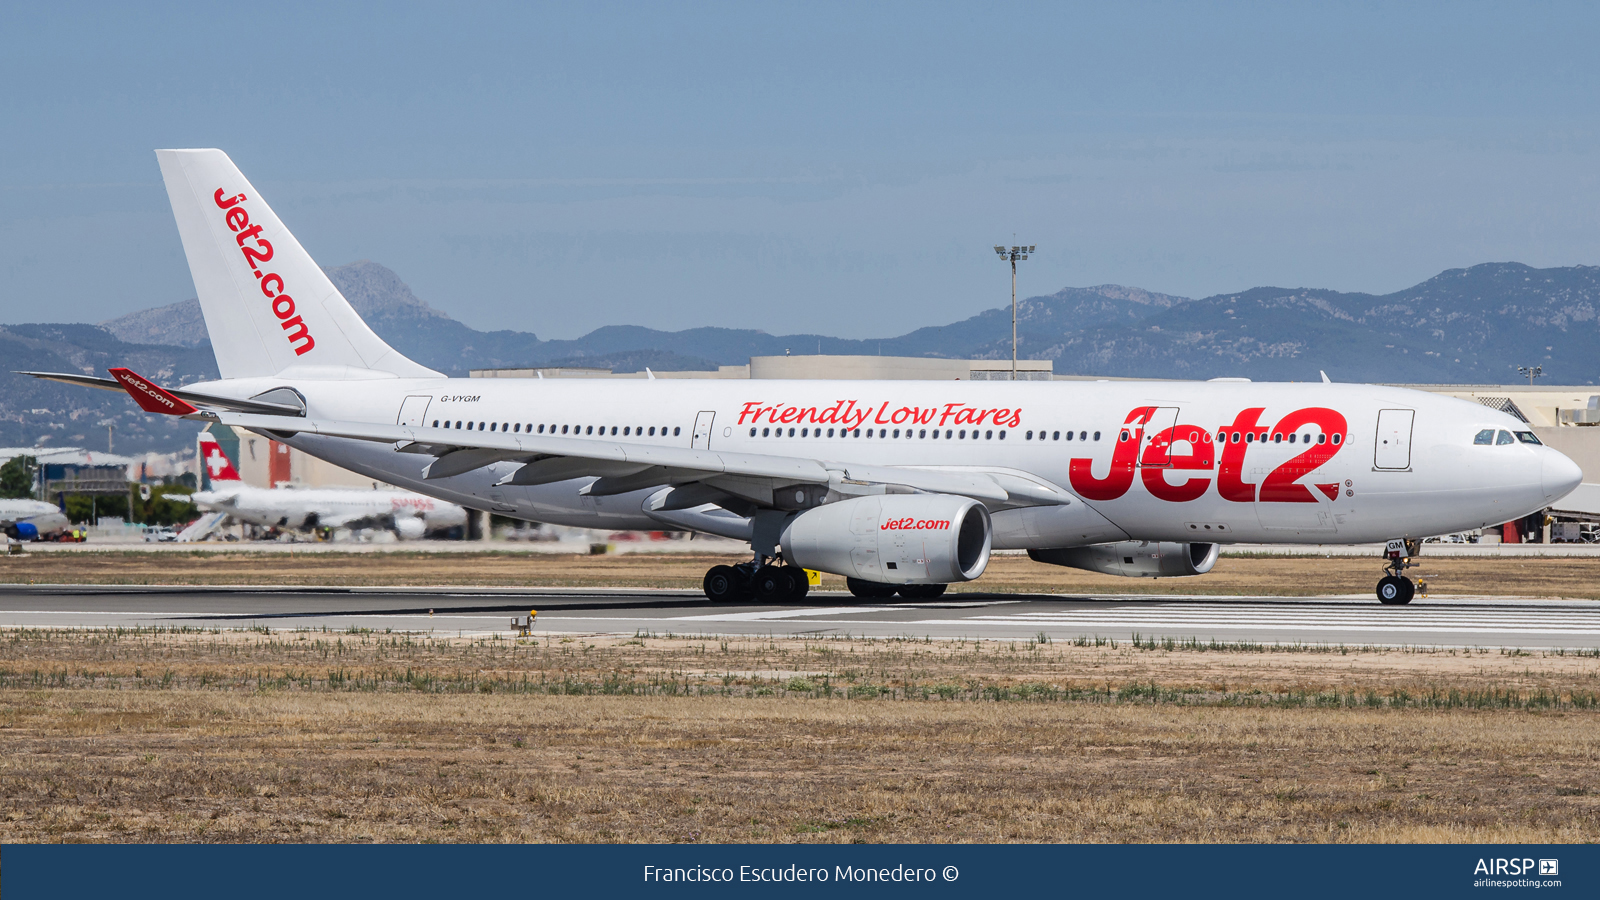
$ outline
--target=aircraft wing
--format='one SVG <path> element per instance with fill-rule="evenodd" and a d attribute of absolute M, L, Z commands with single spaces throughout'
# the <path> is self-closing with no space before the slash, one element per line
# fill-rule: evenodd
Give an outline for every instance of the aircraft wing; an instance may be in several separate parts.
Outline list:
<path fill-rule="evenodd" d="M 650 445 L 586 438 L 475 432 L 419 426 L 376 424 L 223 412 L 214 415 L 221 423 L 270 435 L 313 434 L 394 444 L 397 452 L 432 457 L 418 462 L 426 479 L 449 477 L 508 460 L 524 463 L 502 483 L 536 485 L 589 476 L 598 477 L 584 492 L 597 496 L 623 493 L 648 487 L 703 484 L 764 507 L 782 505 L 774 490 L 805 485 L 828 486 L 847 492 L 867 493 L 875 486 L 967 496 L 997 508 L 1065 504 L 1072 496 L 1058 487 L 1022 471 L 944 467 L 926 468 L 868 465 L 822 459 Z"/>

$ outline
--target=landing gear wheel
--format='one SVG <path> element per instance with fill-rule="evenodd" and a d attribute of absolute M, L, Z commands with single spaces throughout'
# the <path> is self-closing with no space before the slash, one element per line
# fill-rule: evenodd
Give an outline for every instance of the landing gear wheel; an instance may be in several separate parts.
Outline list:
<path fill-rule="evenodd" d="M 797 591 L 794 576 L 788 567 L 765 566 L 756 572 L 750 585 L 757 600 L 764 603 L 781 603 L 790 602 L 795 599 Z"/>
<path fill-rule="evenodd" d="M 899 586 L 898 591 L 901 597 L 910 600 L 929 600 L 938 598 L 946 591 L 948 584 L 907 584 Z"/>
<path fill-rule="evenodd" d="M 846 584 L 849 591 L 856 597 L 862 599 L 887 599 L 895 595 L 897 586 L 847 577 Z"/>
<path fill-rule="evenodd" d="M 1379 581 L 1376 592 L 1381 604 L 1388 605 L 1406 605 L 1413 599 L 1415 592 L 1415 585 L 1409 578 L 1402 576 L 1388 575 Z"/>
<path fill-rule="evenodd" d="M 790 602 L 798 603 L 803 601 L 809 592 L 809 581 L 803 569 L 795 567 L 785 567 L 779 571 L 787 573 L 791 586 L 789 596 Z"/>
<path fill-rule="evenodd" d="M 746 591 L 745 579 L 736 568 L 725 565 L 720 565 L 710 568 L 703 581 L 703 590 L 708 599 L 714 602 L 731 602 L 742 598 Z"/>

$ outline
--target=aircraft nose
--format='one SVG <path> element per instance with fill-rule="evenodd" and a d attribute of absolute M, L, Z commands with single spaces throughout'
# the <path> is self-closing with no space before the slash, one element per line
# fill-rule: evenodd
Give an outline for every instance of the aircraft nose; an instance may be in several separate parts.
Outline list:
<path fill-rule="evenodd" d="M 1577 464 L 1560 452 L 1546 448 L 1543 454 L 1541 480 L 1546 502 L 1558 500 L 1574 490 L 1583 480 L 1583 472 Z"/>

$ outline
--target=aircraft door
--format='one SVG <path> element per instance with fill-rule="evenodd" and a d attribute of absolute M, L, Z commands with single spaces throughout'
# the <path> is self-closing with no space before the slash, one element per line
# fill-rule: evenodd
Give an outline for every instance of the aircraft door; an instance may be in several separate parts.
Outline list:
<path fill-rule="evenodd" d="M 697 416 L 694 427 L 691 447 L 697 449 L 710 449 L 710 441 L 715 412 L 711 411 L 700 411 Z"/>
<path fill-rule="evenodd" d="M 1385 409 L 1379 411 L 1375 447 L 1374 467 L 1378 469 L 1403 470 L 1410 467 L 1410 448 L 1415 411 L 1408 409 Z"/>
<path fill-rule="evenodd" d="M 432 400 L 432 396 L 407 396 L 404 401 L 397 417 L 397 424 L 404 426 L 424 426 L 426 412 Z"/>
<path fill-rule="evenodd" d="M 1175 407 L 1156 407 L 1144 430 L 1144 446 L 1141 450 L 1141 465 L 1147 467 L 1167 467 L 1171 465 L 1171 430 L 1175 425 L 1179 409 Z"/>

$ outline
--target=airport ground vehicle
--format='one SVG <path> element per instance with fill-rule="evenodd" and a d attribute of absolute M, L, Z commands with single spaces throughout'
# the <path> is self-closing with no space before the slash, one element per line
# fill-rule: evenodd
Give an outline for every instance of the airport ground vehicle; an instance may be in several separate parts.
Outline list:
<path fill-rule="evenodd" d="M 708 571 L 704 589 L 713 599 L 798 597 L 806 590 L 800 567 L 845 575 L 860 596 L 933 596 L 947 584 L 980 577 L 994 548 L 1026 549 L 1036 561 L 1132 577 L 1194 576 L 1209 571 L 1223 542 L 1356 543 L 1410 539 L 1483 527 L 1543 509 L 1580 483 L 1580 468 L 1507 414 L 1455 399 L 1372 385 L 1217 382 L 984 382 L 464 380 L 447 378 L 402 356 L 369 329 L 224 153 L 217 150 L 164 150 L 158 156 L 222 378 L 168 391 L 126 369 L 112 369 L 113 380 L 53 372 L 34 375 L 127 392 L 147 411 L 249 428 L 373 478 L 469 507 L 534 521 L 612 529 L 682 528 L 750 541 L 750 563 Z M 1413 595 L 1402 557 L 1390 553 L 1377 593 L 1383 603 L 1404 604 Z"/>

